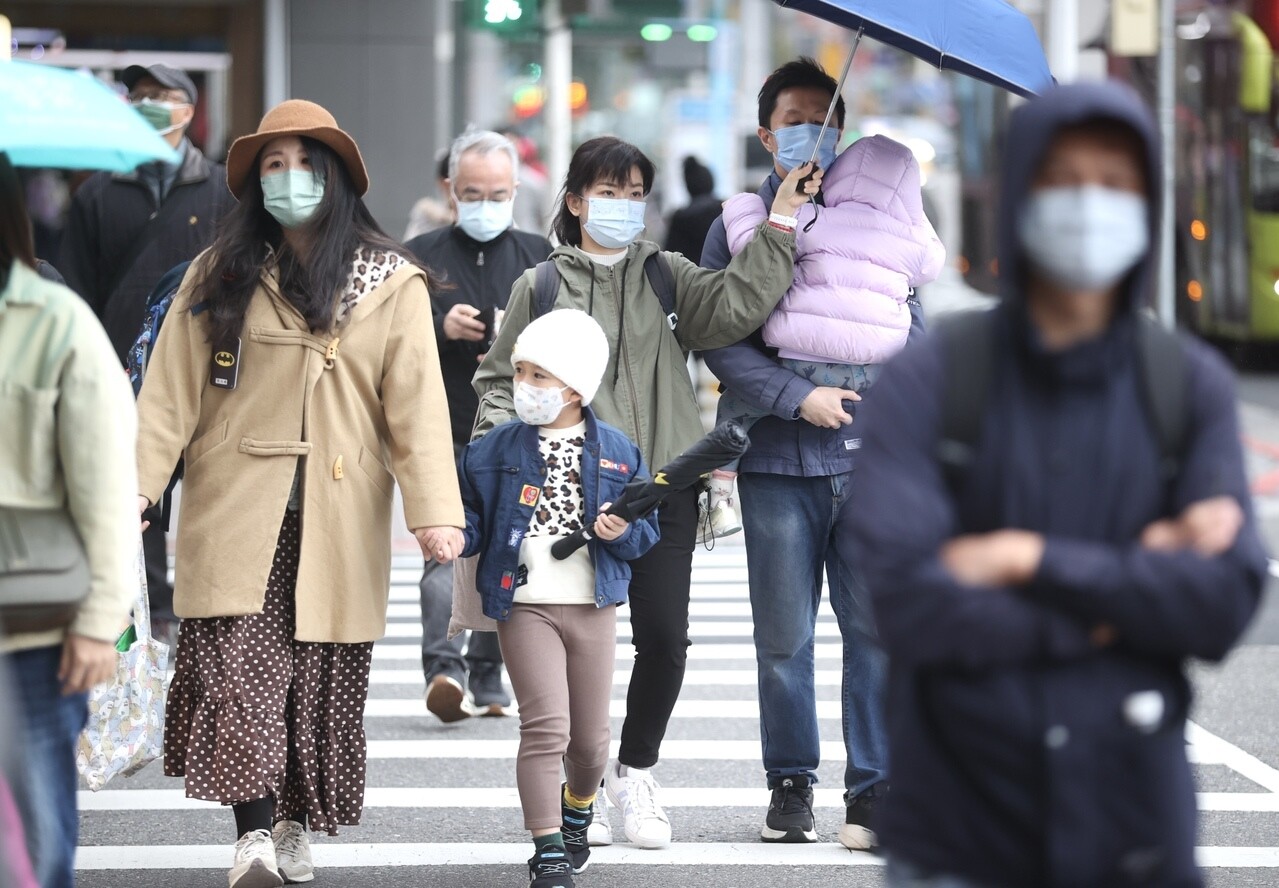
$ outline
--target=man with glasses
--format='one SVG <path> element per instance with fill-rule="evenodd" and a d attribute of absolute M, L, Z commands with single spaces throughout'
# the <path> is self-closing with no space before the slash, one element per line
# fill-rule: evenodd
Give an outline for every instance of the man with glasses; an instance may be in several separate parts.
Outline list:
<path fill-rule="evenodd" d="M 470 129 L 454 141 L 449 152 L 446 188 L 455 212 L 456 224 L 415 237 L 406 244 L 419 260 L 447 278 L 453 288 L 432 292 L 436 334 L 450 412 L 455 450 L 458 454 L 470 439 L 478 401 L 470 382 L 493 339 L 516 278 L 550 256 L 551 244 L 541 235 L 513 228 L 513 209 L 518 183 L 519 158 L 510 140 L 495 132 Z M 422 656 L 428 710 L 447 723 L 477 715 L 504 715 L 511 702 L 501 683 L 501 656 L 495 632 L 472 632 L 463 658 L 463 637 L 446 640 L 452 600 L 452 565 L 427 562 L 420 585 L 423 635 Z"/>
<path fill-rule="evenodd" d="M 219 220 L 232 204 L 223 167 L 208 160 L 185 136 L 195 114 L 197 90 L 187 73 L 161 63 L 145 67 L 136 64 L 126 69 L 121 79 L 137 112 L 176 150 L 173 162 L 148 162 L 127 173 L 96 172 L 79 187 L 72 201 L 57 267 L 70 287 L 89 303 L 106 329 L 123 367 L 143 322 L 147 296 L 167 270 L 194 257 L 211 243 Z M 172 607 L 172 587 L 168 584 L 164 529 L 156 514 L 146 516 L 153 522 L 144 536 L 152 616 L 158 637 L 177 632 Z"/>

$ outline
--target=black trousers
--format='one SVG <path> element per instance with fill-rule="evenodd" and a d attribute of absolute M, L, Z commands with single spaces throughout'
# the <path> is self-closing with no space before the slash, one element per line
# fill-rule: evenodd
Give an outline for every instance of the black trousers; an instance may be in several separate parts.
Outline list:
<path fill-rule="evenodd" d="M 143 545 L 148 587 L 148 600 L 152 618 L 170 620 L 175 619 L 173 611 L 173 589 L 168 580 L 168 567 L 165 534 L 160 517 L 159 509 L 154 508 L 147 511 L 144 517 L 153 523 L 143 533 Z"/>
<path fill-rule="evenodd" d="M 628 592 L 635 660 L 627 697 L 627 713 L 623 724 L 618 760 L 629 767 L 648 768 L 657 763 L 662 740 L 682 686 L 689 644 L 688 629 L 691 571 L 698 515 L 696 486 L 666 499 L 659 512 L 660 540 L 648 553 L 631 563 L 633 577 Z"/>

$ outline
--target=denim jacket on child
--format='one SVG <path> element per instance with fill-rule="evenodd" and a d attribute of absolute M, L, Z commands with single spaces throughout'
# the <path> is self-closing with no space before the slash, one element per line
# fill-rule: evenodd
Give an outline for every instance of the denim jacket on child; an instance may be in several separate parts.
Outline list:
<path fill-rule="evenodd" d="M 460 480 L 466 518 L 464 556 L 480 555 L 475 580 L 485 615 L 502 622 L 509 618 L 515 592 L 521 545 L 532 518 L 548 472 L 539 451 L 539 428 L 516 420 L 501 425 L 467 446 L 463 455 Z M 618 429 L 597 420 L 589 407 L 584 409 L 586 430 L 581 469 L 584 499 L 584 520 L 592 523 L 603 502 L 616 502 L 628 481 L 648 476 L 638 448 Z M 595 571 L 595 600 L 597 607 L 626 603 L 631 574 L 629 561 L 641 556 L 658 541 L 657 512 L 633 522 L 621 537 L 608 543 L 594 538 L 587 545 Z"/>

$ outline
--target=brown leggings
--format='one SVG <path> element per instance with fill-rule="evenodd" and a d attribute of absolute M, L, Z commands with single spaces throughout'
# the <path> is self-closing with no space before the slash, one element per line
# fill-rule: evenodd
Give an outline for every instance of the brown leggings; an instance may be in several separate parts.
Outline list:
<path fill-rule="evenodd" d="M 527 830 L 558 828 L 561 824 L 561 762 L 572 794 L 586 799 L 596 792 L 608 762 L 610 733 L 609 714 L 615 658 L 617 608 L 613 606 L 516 604 L 508 620 L 498 624 L 498 638 L 519 708 L 521 737 L 517 763 L 517 782 Z"/>

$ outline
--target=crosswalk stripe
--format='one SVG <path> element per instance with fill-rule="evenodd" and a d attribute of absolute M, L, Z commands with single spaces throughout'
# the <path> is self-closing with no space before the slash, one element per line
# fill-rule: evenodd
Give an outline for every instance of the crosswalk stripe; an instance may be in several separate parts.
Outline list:
<path fill-rule="evenodd" d="M 753 625 L 749 622 L 690 622 L 689 633 L 692 638 L 740 638 L 749 639 L 753 637 Z M 422 631 L 420 623 L 393 623 L 387 625 L 386 638 L 421 638 Z M 836 639 L 841 637 L 838 626 L 833 622 L 818 622 L 815 635 L 819 639 Z M 617 632 L 619 640 L 631 638 L 631 628 L 626 621 L 618 621 Z"/>
<path fill-rule="evenodd" d="M 518 739 L 500 740 L 486 740 L 459 739 L 451 740 L 368 740 L 368 758 L 381 760 L 398 759 L 454 759 L 515 760 L 519 744 Z M 685 761 L 761 761 L 761 748 L 759 740 L 667 740 L 662 741 L 661 754 L 662 762 Z M 823 760 L 842 759 L 846 753 L 841 741 L 821 741 L 821 756 Z M 620 743 L 614 739 L 609 756 L 616 756 Z"/>
<path fill-rule="evenodd" d="M 519 799 L 515 787 L 368 787 L 364 803 L 366 808 L 519 808 Z M 81 812 L 132 810 L 215 810 L 221 807 L 217 803 L 187 798 L 182 790 L 103 790 L 97 793 L 82 790 L 78 794 Z M 662 806 L 673 808 L 757 808 L 767 805 L 768 791 L 763 788 L 731 787 L 696 788 L 686 787 L 663 787 L 661 793 Z M 1279 813 L 1279 794 L 1273 793 L 1200 793 L 1197 797 L 1200 810 L 1209 811 L 1263 813 Z M 843 789 L 818 787 L 814 789 L 814 809 L 844 809 Z"/>
<path fill-rule="evenodd" d="M 759 715 L 757 700 L 695 700 L 679 699 L 671 716 L 676 719 L 747 719 L 758 720 Z M 370 698 L 365 705 L 365 718 L 420 718 L 423 714 L 423 704 L 420 698 L 407 699 L 399 698 Z M 841 718 L 839 701 L 816 701 L 816 712 L 819 720 L 837 720 Z M 626 702 L 623 698 L 610 701 L 610 718 L 624 718 L 626 714 Z"/>
<path fill-rule="evenodd" d="M 672 866 L 735 865 L 803 867 L 826 866 L 882 866 L 884 861 L 871 854 L 850 852 L 837 844 L 829 842 L 816 845 L 783 847 L 775 845 L 736 843 L 678 843 L 659 851 L 648 851 L 622 844 L 591 850 L 591 866 L 645 865 Z M 325 869 L 377 867 L 508 866 L 525 864 L 531 851 L 527 843 L 354 843 L 319 841 L 311 845 L 317 872 Z M 135 846 L 104 846 L 80 849 L 76 862 L 80 870 L 189 869 L 223 869 L 229 862 L 229 848 L 215 845 L 150 846 L 144 860 L 139 860 Z"/>
<path fill-rule="evenodd" d="M 694 600 L 690 605 L 690 617 L 695 618 L 737 618 L 747 620 L 751 620 L 751 607 L 749 602 L 742 600 L 740 596 L 735 596 L 730 600 Z M 417 594 L 415 592 L 412 601 L 392 602 L 388 607 L 387 615 L 389 620 L 420 620 L 421 612 Z M 819 622 L 834 622 L 836 618 L 832 610 L 825 607 L 818 617 Z M 629 612 L 624 610 L 620 612 L 623 616 Z"/>
<path fill-rule="evenodd" d="M 744 669 L 722 670 L 690 670 L 686 672 L 683 686 L 756 686 L 757 677 L 754 667 Z M 370 683 L 374 685 L 405 684 L 422 686 L 423 675 L 420 669 L 387 670 L 373 669 L 370 675 Z M 841 683 L 841 672 L 837 670 L 816 670 L 815 675 L 816 687 L 839 687 Z M 617 669 L 614 674 L 614 686 L 629 686 L 631 670 Z"/>
<path fill-rule="evenodd" d="M 736 660 L 751 661 L 750 669 L 754 670 L 755 650 L 754 645 L 749 643 L 699 643 L 695 640 L 693 645 L 688 649 L 688 659 L 693 662 L 708 661 Z M 405 642 L 386 641 L 375 644 L 372 657 L 375 661 L 398 660 L 421 661 L 421 650 L 419 645 Z M 815 644 L 815 658 L 819 661 L 839 661 L 842 657 L 842 643 L 820 643 Z M 633 648 L 628 644 L 619 644 L 617 651 L 618 660 L 631 661 L 634 656 Z"/>
<path fill-rule="evenodd" d="M 592 849 L 591 866 L 676 866 L 879 867 L 885 862 L 875 855 L 849 851 L 830 841 L 809 845 L 785 845 L 754 843 L 676 843 L 657 852 L 622 844 Z M 350 843 L 319 840 L 312 845 L 314 861 L 318 870 L 378 867 L 509 866 L 524 864 L 530 852 L 526 843 Z M 101 846 L 80 848 L 77 854 L 78 870 L 179 870 L 224 869 L 229 861 L 229 847 L 217 845 L 148 845 L 145 855 L 139 855 L 137 846 Z M 1195 848 L 1198 866 L 1210 868 L 1279 868 L 1279 849 L 1266 847 L 1207 847 Z"/>

